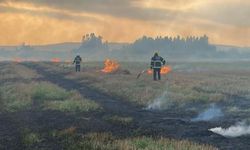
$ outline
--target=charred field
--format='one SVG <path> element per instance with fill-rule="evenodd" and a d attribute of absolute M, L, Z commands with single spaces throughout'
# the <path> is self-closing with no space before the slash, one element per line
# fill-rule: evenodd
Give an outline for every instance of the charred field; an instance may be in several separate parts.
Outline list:
<path fill-rule="evenodd" d="M 170 62 L 172 71 L 162 77 L 161 81 L 152 81 L 152 75 L 145 72 L 137 79 L 138 73 L 148 68 L 148 64 L 140 62 L 135 63 L 129 62 L 121 62 L 116 72 L 108 73 L 102 72 L 103 62 L 84 62 L 80 73 L 75 73 L 73 65 L 66 63 L 36 62 L 24 62 L 20 63 L 6 62 L 0 62 L 0 105 L 0 149 L 118 149 L 220 149 L 225 150 L 250 149 L 250 120 L 249 116 L 250 110 L 250 62 Z"/>

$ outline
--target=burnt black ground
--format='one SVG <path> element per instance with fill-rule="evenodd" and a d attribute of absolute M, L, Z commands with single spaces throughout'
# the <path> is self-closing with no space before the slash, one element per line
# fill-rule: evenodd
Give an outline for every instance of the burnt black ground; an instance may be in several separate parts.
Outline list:
<path fill-rule="evenodd" d="M 226 138 L 208 131 L 208 129 L 226 124 L 231 124 L 230 119 L 211 122 L 192 122 L 188 120 L 194 115 L 192 113 L 184 110 L 169 109 L 164 111 L 150 111 L 131 104 L 128 102 L 120 98 L 111 96 L 92 88 L 88 85 L 77 81 L 64 78 L 65 75 L 47 71 L 46 69 L 37 64 L 23 64 L 26 66 L 35 70 L 44 77 L 43 80 L 47 80 L 59 86 L 68 90 L 77 90 L 86 97 L 99 103 L 103 108 L 103 112 L 98 112 L 75 114 L 67 114 L 51 111 L 40 111 L 32 110 L 23 112 L 8 114 L 1 114 L 0 117 L 1 122 L 0 127 L 0 137 L 1 135 L 0 143 L 5 142 L 8 149 L 23 149 L 22 144 L 19 140 L 20 133 L 19 128 L 24 126 L 40 132 L 43 131 L 47 131 L 53 129 L 58 129 L 58 130 L 73 126 L 77 127 L 79 133 L 98 132 L 110 132 L 119 137 L 126 137 L 138 135 L 157 136 L 161 136 L 179 139 L 186 139 L 201 143 L 214 145 L 220 149 L 231 150 L 246 150 L 250 149 L 250 136 L 245 136 L 237 138 Z M 103 120 L 103 116 L 111 116 L 109 115 L 131 116 L 134 118 L 134 122 L 130 125 L 126 126 L 117 124 L 112 124 Z M 46 138 L 42 144 L 37 146 L 49 149 L 62 149 L 56 145 L 56 141 L 51 141 Z M 9 141 L 4 140 L 5 136 L 13 139 Z M 16 144 L 11 144 L 12 140 L 16 141 Z M 10 129 L 11 133 L 7 133 Z"/>

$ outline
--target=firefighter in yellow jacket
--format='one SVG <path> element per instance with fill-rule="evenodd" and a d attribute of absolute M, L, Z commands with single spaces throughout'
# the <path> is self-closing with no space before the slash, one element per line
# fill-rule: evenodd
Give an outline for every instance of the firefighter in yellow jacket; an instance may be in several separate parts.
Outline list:
<path fill-rule="evenodd" d="M 160 56 L 159 57 L 158 53 L 155 53 L 153 57 L 151 59 L 151 69 L 153 69 L 153 79 L 156 80 L 157 80 L 157 76 L 159 81 L 160 79 L 161 81 L 161 73 L 160 75 L 161 68 L 164 64 L 165 66 L 166 61 Z"/>

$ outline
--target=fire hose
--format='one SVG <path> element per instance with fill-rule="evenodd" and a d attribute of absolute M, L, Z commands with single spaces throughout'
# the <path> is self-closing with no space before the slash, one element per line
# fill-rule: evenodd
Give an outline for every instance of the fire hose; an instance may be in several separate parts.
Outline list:
<path fill-rule="evenodd" d="M 148 69 L 146 69 L 142 70 L 137 76 L 137 79 L 139 79 L 142 74 L 146 72 L 145 71 Z"/>
<path fill-rule="evenodd" d="M 161 69 L 161 74 L 166 74 L 171 71 L 171 67 L 169 66 L 163 66 Z M 148 69 L 145 69 L 140 72 L 139 73 L 137 76 L 137 79 L 139 79 L 141 75 L 145 73 L 146 72 L 150 72 L 151 71 L 150 75 L 152 72 L 152 71 Z"/>

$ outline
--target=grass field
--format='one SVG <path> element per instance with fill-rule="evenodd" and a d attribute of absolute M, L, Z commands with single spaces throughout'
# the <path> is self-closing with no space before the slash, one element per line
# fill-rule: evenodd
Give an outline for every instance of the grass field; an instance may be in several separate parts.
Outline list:
<path fill-rule="evenodd" d="M 56 110 L 66 112 L 76 112 L 96 110 L 100 108 L 98 104 L 92 101 L 88 100 L 83 97 L 76 91 L 66 91 L 65 89 L 61 88 L 56 85 L 46 81 L 35 81 L 40 77 L 36 72 L 25 67 L 21 65 L 15 64 L 7 64 L 1 71 L 2 76 L 0 80 L 5 81 L 0 87 L 1 99 L 2 108 L 1 111 L 12 112 L 32 109 L 35 107 L 42 109 Z M 13 81 L 11 80 L 16 79 Z"/>
<path fill-rule="evenodd" d="M 153 114 L 148 118 L 142 118 L 145 122 L 140 123 L 138 114 L 134 114 L 129 111 L 125 114 L 117 112 L 114 105 L 114 110 L 107 110 L 104 98 L 97 101 L 93 99 L 102 98 L 103 93 L 109 97 L 129 104 L 135 107 L 132 111 L 139 109 L 142 110 L 157 103 L 157 107 L 152 107 L 163 112 L 172 112 L 176 117 L 185 116 L 193 117 L 212 104 L 218 105 L 226 116 L 233 115 L 227 119 L 233 121 L 235 115 L 241 119 L 248 120 L 247 114 L 250 112 L 249 105 L 250 107 L 250 62 L 215 63 L 209 62 L 173 62 L 169 64 L 173 70 L 168 74 L 162 76 L 162 81 L 152 81 L 152 75 L 145 73 L 138 79 L 136 78 L 139 72 L 148 68 L 148 64 L 144 63 L 135 63 L 121 62 L 119 71 L 112 73 L 104 73 L 100 71 L 103 67 L 103 62 L 89 62 L 83 63 L 82 72 L 78 73 L 74 73 L 74 66 L 66 63 L 55 63 L 41 62 L 39 63 L 18 64 L 16 63 L 2 63 L 0 66 L 0 80 L 1 84 L 0 89 L 0 117 L 7 116 L 7 122 L 13 122 L 17 125 L 20 132 L 13 134 L 14 137 L 20 137 L 19 141 L 25 149 L 91 149 L 95 150 L 100 149 L 122 149 L 126 150 L 135 149 L 158 150 L 162 149 L 193 150 L 198 150 L 202 149 L 207 150 L 218 149 L 203 142 L 203 144 L 197 144 L 199 140 L 188 140 L 196 137 L 186 139 L 181 136 L 177 136 L 178 140 L 169 136 L 168 127 L 173 128 L 176 124 L 183 128 L 182 123 L 170 124 L 171 120 L 167 120 L 170 125 L 162 125 L 158 116 Z M 38 66 L 44 68 L 45 72 L 49 72 L 53 75 L 58 75 L 59 82 L 77 84 L 77 88 L 69 90 L 59 84 L 54 83 L 44 74 L 38 73 L 35 68 Z M 83 94 L 86 89 L 80 90 L 82 84 L 93 91 L 98 92 L 100 96 L 90 93 L 90 97 Z M 208 143 L 219 146 L 221 145 L 208 141 Z M 12 131 L 7 137 L 11 139 Z M 216 122 L 209 126 L 220 124 Z M 5 128 L 10 128 L 8 123 Z M 193 124 L 200 126 L 198 122 Z M 0 144 L 0 148 L 6 145 Z M 0 138 L 1 142 L 6 141 Z M 160 122 L 155 124 L 150 122 Z M 194 128 L 190 126 L 190 131 Z"/>
<path fill-rule="evenodd" d="M 204 63 L 206 62 L 188 63 L 175 63 L 171 64 L 172 70 L 169 74 L 163 76 L 162 81 L 158 82 L 152 81 L 152 75 L 144 74 L 138 79 L 136 79 L 137 74 L 142 70 L 148 67 L 147 64 L 139 63 L 135 65 L 132 63 L 121 63 L 121 69 L 128 70 L 132 73 L 129 75 L 120 73 L 106 74 L 101 72 L 103 65 L 102 63 L 86 63 L 83 65 L 84 71 L 80 73 L 72 73 L 74 66 L 58 64 L 51 65 L 49 64 L 43 64 L 47 67 L 53 70 L 66 73 L 66 78 L 75 79 L 81 82 L 85 83 L 106 93 L 120 97 L 144 107 L 150 104 L 157 98 L 162 96 L 166 96 L 166 100 L 170 100 L 174 103 L 180 106 L 187 103 L 200 102 L 205 103 L 222 102 L 227 100 L 234 96 L 239 96 L 248 99 L 250 98 L 250 84 L 248 84 L 250 80 L 250 64 L 246 62 L 218 63 Z M 168 93 L 164 95 L 164 91 Z"/>

